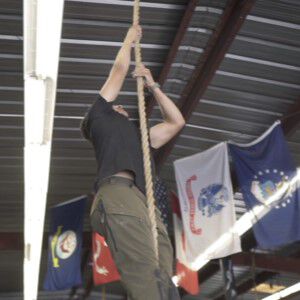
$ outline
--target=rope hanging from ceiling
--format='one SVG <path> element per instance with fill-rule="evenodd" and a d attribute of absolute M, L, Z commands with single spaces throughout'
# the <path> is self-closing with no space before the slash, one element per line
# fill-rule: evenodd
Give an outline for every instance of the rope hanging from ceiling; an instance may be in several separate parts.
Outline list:
<path fill-rule="evenodd" d="M 149 135 L 147 125 L 145 104 L 144 87 L 143 77 L 137 77 L 138 108 L 139 112 L 141 137 L 143 157 L 144 168 L 144 172 L 146 187 L 146 193 L 148 208 L 148 212 L 151 223 L 151 228 L 153 236 L 154 243 L 154 247 L 156 258 L 158 258 L 158 243 L 157 239 L 158 237 L 156 220 L 155 213 L 155 201 L 153 189 L 153 181 L 151 169 L 150 149 L 149 144 Z M 133 21 L 133 25 L 139 25 L 140 17 L 140 0 L 134 0 Z M 142 59 L 140 42 L 139 41 L 135 43 L 135 62 L 137 67 L 142 63 Z"/>

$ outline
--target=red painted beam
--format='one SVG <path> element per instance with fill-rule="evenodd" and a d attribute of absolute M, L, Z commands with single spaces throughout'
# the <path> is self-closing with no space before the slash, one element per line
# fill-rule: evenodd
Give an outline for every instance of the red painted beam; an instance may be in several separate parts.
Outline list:
<path fill-rule="evenodd" d="M 1 232 L 0 235 L 0 250 L 23 250 L 24 248 L 24 246 L 23 233 L 17 232 Z"/>
<path fill-rule="evenodd" d="M 188 28 L 196 6 L 198 1 L 196 0 L 190 0 L 188 3 L 176 34 L 172 44 L 169 50 L 166 60 L 159 76 L 157 80 L 162 87 L 166 80 L 168 75 L 171 68 L 171 66 L 174 61 L 178 51 L 178 49 L 181 44 L 185 34 Z M 150 116 L 151 113 L 155 104 L 155 100 L 151 95 L 150 97 L 147 101 L 147 105 L 146 110 L 147 116 Z"/>
<path fill-rule="evenodd" d="M 219 67 L 224 57 L 252 7 L 255 1 L 256 0 L 231 0 L 226 7 L 217 27 L 209 41 L 207 46 L 203 54 L 200 58 L 199 63 L 196 67 L 192 75 L 181 96 L 179 107 L 186 121 L 188 121 L 189 118 L 205 92 L 215 73 Z M 179 135 L 178 135 L 158 151 L 156 157 L 156 162 L 158 171 L 171 152 L 175 143 L 176 139 Z"/>
<path fill-rule="evenodd" d="M 275 255 L 257 253 L 243 252 L 232 256 L 232 261 L 234 265 L 243 266 L 247 266 L 251 267 L 254 263 L 257 269 L 262 269 L 266 271 L 276 272 L 281 273 L 289 273 L 300 274 L 300 259 L 296 258 L 286 257 Z"/>
<path fill-rule="evenodd" d="M 286 116 L 284 116 L 281 120 L 282 127 L 285 135 L 286 137 L 290 137 L 299 127 L 300 129 L 300 100 L 294 105 L 293 105 L 289 111 Z"/>
<path fill-rule="evenodd" d="M 272 271 L 264 271 L 257 273 L 252 277 L 254 278 L 249 278 L 243 281 L 238 284 L 236 290 L 238 295 L 244 294 L 252 288 L 271 279 L 273 277 L 285 269 L 285 272 L 287 267 L 283 265 L 280 264 L 280 262 L 273 261 L 277 266 L 280 270 Z M 286 263 L 290 264 L 293 262 L 289 259 L 296 260 L 300 258 L 300 249 L 298 246 L 294 251 L 289 257 L 290 258 L 285 257 L 281 257 L 277 259 L 280 260 L 286 260 Z M 262 261 L 263 256 L 260 256 L 260 257 L 257 262 L 255 259 L 255 263 L 251 263 L 251 266 L 255 265 L 256 269 L 260 267 L 259 266 L 258 264 L 264 265 L 267 263 Z M 226 295 L 220 294 L 216 296 L 215 295 L 214 300 L 226 300 L 225 296 Z M 292 268 L 294 267 L 290 265 L 290 271 L 297 271 L 298 274 L 300 270 L 296 270 Z M 268 262 L 271 263 L 271 257 Z M 260 254 L 256 254 L 258 258 Z M 299 263 L 297 262 L 295 265 Z M 299 268 L 298 264 L 297 266 Z"/>
<path fill-rule="evenodd" d="M 16 250 L 23 251 L 24 249 L 24 237 L 22 232 L 0 232 L 0 250 Z M 83 235 L 83 247 L 86 248 L 90 248 L 91 246 L 91 233 L 89 232 L 84 232 Z M 44 233 L 43 244 L 43 248 L 45 251 L 48 247 L 48 240 L 49 234 L 47 231 L 46 233 Z"/>
<path fill-rule="evenodd" d="M 218 262 L 214 260 L 212 260 L 203 268 L 199 270 L 198 275 L 199 283 L 202 284 L 209 279 L 218 272 L 220 271 L 220 266 Z M 257 244 L 252 230 L 248 230 L 241 238 L 241 243 L 243 251 L 248 251 L 255 247 Z"/>

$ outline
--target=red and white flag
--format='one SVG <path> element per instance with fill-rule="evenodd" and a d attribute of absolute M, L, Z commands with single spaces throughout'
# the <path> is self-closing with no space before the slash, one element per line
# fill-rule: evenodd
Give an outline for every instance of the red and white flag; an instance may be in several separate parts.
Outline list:
<path fill-rule="evenodd" d="M 185 248 L 186 244 L 185 237 L 182 223 L 181 214 L 178 197 L 172 191 L 171 196 L 173 214 L 174 232 L 175 238 L 176 256 L 177 260 L 176 265 L 176 283 L 190 294 L 195 295 L 199 293 L 199 289 L 198 272 L 194 271 L 190 269 L 186 266 L 186 259 Z"/>
<path fill-rule="evenodd" d="M 120 276 L 117 269 L 112 257 L 111 253 L 105 241 L 104 237 L 95 232 L 94 232 L 92 237 L 93 257 L 93 277 L 95 285 L 99 285 L 115 281 L 120 280 Z"/>
<path fill-rule="evenodd" d="M 180 203 L 180 208 L 185 236 L 185 247 L 186 265 L 195 270 L 199 269 L 203 261 L 227 256 L 241 251 L 240 240 L 238 233 L 233 230 L 236 219 L 233 198 L 232 185 L 230 175 L 227 147 L 226 143 L 221 143 L 203 152 L 174 161 L 176 181 Z"/>

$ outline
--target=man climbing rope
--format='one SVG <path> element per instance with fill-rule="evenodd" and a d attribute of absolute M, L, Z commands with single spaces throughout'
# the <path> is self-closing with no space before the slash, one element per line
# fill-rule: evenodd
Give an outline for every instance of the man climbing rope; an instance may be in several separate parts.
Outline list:
<path fill-rule="evenodd" d="M 142 31 L 140 26 L 136 25 L 129 29 L 122 46 L 118 53 L 107 80 L 102 87 L 96 100 L 83 119 L 81 126 L 82 133 L 93 145 L 97 162 L 97 193 L 91 209 L 91 222 L 93 229 L 105 237 L 108 244 L 121 277 L 122 282 L 130 298 L 136 300 L 158 300 L 179 299 L 178 293 L 171 280 L 173 259 L 173 251 L 165 227 L 162 222 L 158 211 L 156 208 L 156 219 L 157 225 L 159 258 L 156 258 L 153 239 L 145 194 L 145 185 L 143 159 L 139 130 L 128 118 L 128 113 L 119 105 L 111 105 L 117 97 L 122 86 L 130 65 L 130 61 L 132 45 L 141 38 Z M 181 130 L 185 123 L 184 119 L 176 106 L 161 90 L 154 80 L 150 71 L 140 64 L 133 72 L 133 77 L 143 77 L 146 86 L 153 94 L 160 108 L 164 121 L 150 128 L 149 137 L 151 147 L 156 149 L 164 145 Z"/>

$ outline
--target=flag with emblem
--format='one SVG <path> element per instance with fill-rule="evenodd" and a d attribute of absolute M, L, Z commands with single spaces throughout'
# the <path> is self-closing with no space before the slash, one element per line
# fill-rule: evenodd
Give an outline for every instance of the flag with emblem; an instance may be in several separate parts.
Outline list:
<path fill-rule="evenodd" d="M 82 241 L 83 219 L 87 197 L 85 195 L 55 206 L 51 210 L 51 221 L 48 246 L 48 266 L 43 289 L 51 291 L 68 289 L 81 284 L 81 261 Z"/>
<path fill-rule="evenodd" d="M 260 137 L 251 143 L 245 144 L 231 144 L 229 145 L 242 194 L 247 207 L 255 216 L 253 223 L 253 228 L 255 236 L 260 247 L 264 249 L 271 249 L 300 239 L 300 194 L 297 185 L 298 178 L 297 171 L 292 159 L 281 127 L 281 123 L 277 121 Z"/>
<path fill-rule="evenodd" d="M 92 247 L 93 251 L 93 279 L 95 285 L 99 285 L 115 281 L 120 280 L 120 276 L 117 269 L 112 257 L 111 253 L 105 241 L 104 237 L 95 232 L 94 231 L 92 239 L 93 243 Z"/>
<path fill-rule="evenodd" d="M 197 263 L 199 260 L 219 258 L 241 251 L 239 235 L 231 230 L 236 220 L 233 198 L 232 185 L 230 176 L 227 147 L 225 143 L 221 143 L 203 152 L 187 157 L 178 160 L 174 162 L 176 180 L 184 230 L 186 238 L 186 257 L 188 262 L 192 269 L 197 268 Z"/>
<path fill-rule="evenodd" d="M 171 199 L 173 215 L 174 233 L 175 238 L 176 258 L 176 279 L 177 285 L 181 287 L 186 290 L 189 294 L 196 295 L 199 293 L 199 289 L 198 272 L 190 269 L 187 265 L 186 257 L 185 252 L 185 237 L 183 229 L 180 208 L 179 203 L 179 199 L 173 191 L 171 194 Z"/>

